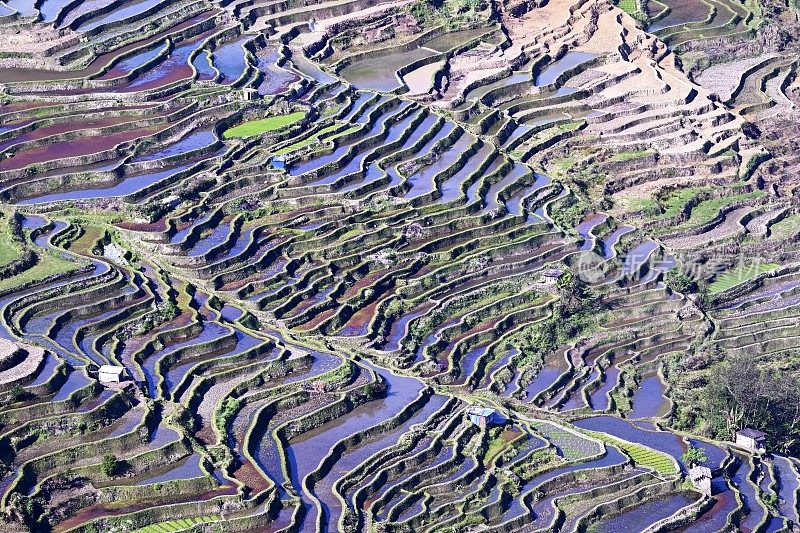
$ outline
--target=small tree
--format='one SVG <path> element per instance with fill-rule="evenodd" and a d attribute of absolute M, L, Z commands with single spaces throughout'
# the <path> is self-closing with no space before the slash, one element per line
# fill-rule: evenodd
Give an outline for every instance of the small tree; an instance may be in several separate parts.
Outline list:
<path fill-rule="evenodd" d="M 694 288 L 695 284 L 691 278 L 678 268 L 673 268 L 667 272 L 665 279 L 665 283 L 673 292 L 686 293 L 690 291 Z"/>
<path fill-rule="evenodd" d="M 175 318 L 180 314 L 180 310 L 176 304 L 172 301 L 168 301 L 163 304 L 160 308 L 160 313 L 163 321 L 169 321 Z"/>
<path fill-rule="evenodd" d="M 710 308 L 713 301 L 713 298 L 710 292 L 707 282 L 703 281 L 697 284 L 697 304 L 700 308 L 705 310 Z"/>
<path fill-rule="evenodd" d="M 30 399 L 31 396 L 21 385 L 17 384 L 9 391 L 10 402 L 14 403 L 24 401 Z"/>
<path fill-rule="evenodd" d="M 257 331 L 261 329 L 261 325 L 259 321 L 252 313 L 246 312 L 238 321 L 245 327 L 249 329 Z"/>
<path fill-rule="evenodd" d="M 588 296 L 588 288 L 585 282 L 568 270 L 565 270 L 557 280 L 557 286 L 560 292 L 561 299 L 561 303 L 570 314 L 585 306 L 583 302 Z"/>
<path fill-rule="evenodd" d="M 109 477 L 113 477 L 119 474 L 121 469 L 121 463 L 117 457 L 111 452 L 106 452 L 103 456 L 101 465 L 101 469 L 104 474 Z"/>
<path fill-rule="evenodd" d="M 682 460 L 689 468 L 700 465 L 709 460 L 706 453 L 703 449 L 690 446 L 686 452 L 682 456 Z"/>

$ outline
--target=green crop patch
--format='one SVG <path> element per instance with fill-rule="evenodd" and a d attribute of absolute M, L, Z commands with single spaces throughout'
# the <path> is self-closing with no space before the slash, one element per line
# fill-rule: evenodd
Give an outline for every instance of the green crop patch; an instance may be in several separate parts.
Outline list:
<path fill-rule="evenodd" d="M 769 231 L 769 239 L 779 241 L 791 239 L 800 234 L 800 214 L 794 214 L 786 217 L 782 220 L 770 226 Z"/>
<path fill-rule="evenodd" d="M 734 203 L 757 199 L 764 195 L 763 191 L 754 191 L 749 193 L 725 196 L 720 198 L 710 199 L 702 202 L 692 209 L 690 218 L 688 222 L 688 226 L 698 226 L 709 222 L 719 215 L 720 210 Z"/>
<path fill-rule="evenodd" d="M 300 121 L 305 116 L 305 112 L 296 112 L 285 115 L 274 116 L 245 122 L 226 130 L 223 134 L 223 139 L 242 138 L 246 138 L 278 130 Z"/>
<path fill-rule="evenodd" d="M 587 433 L 600 440 L 613 445 L 622 450 L 637 464 L 643 467 L 651 469 L 664 476 L 669 476 L 678 474 L 677 468 L 672 458 L 668 455 L 643 445 L 626 441 L 616 438 L 604 433 L 591 431 Z"/>
<path fill-rule="evenodd" d="M 198 525 L 221 521 L 221 517 L 214 515 L 193 517 L 154 524 L 135 530 L 131 533 L 158 533 L 182 531 Z"/>
<path fill-rule="evenodd" d="M 635 0 L 620 0 L 617 4 L 617 6 L 628 14 L 633 15 L 638 12 L 637 4 Z"/>
<path fill-rule="evenodd" d="M 774 263 L 764 263 L 766 264 L 746 265 L 742 265 L 719 276 L 714 282 L 709 285 L 709 293 L 716 294 L 724 291 L 780 266 Z"/>
<path fill-rule="evenodd" d="M 37 281 L 53 276 L 71 271 L 77 269 L 80 265 L 65 259 L 55 252 L 38 252 L 39 259 L 33 267 L 13 276 L 0 280 L 0 290 L 4 290 L 15 286 Z"/>

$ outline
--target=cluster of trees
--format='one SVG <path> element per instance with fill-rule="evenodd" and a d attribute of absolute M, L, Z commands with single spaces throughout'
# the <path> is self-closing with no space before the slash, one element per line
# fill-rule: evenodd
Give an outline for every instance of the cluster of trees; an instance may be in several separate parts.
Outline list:
<path fill-rule="evenodd" d="M 695 446 L 690 446 L 687 450 L 682 456 L 682 462 L 689 467 L 698 466 L 703 464 L 708 461 L 708 457 L 706 453 L 703 449 L 694 447 Z"/>
<path fill-rule="evenodd" d="M 767 433 L 769 447 L 788 453 L 800 453 L 800 378 L 796 373 L 778 368 L 759 366 L 754 357 L 738 356 L 730 358 L 716 368 L 713 377 L 701 391 L 700 413 L 717 439 L 731 439 L 736 430 L 747 427 L 758 429 Z"/>
<path fill-rule="evenodd" d="M 123 342 L 133 336 L 139 336 L 144 335 L 156 328 L 156 327 L 172 320 L 180 314 L 180 309 L 175 302 L 170 300 L 157 305 L 156 312 L 148 315 L 142 320 L 129 324 L 115 332 L 115 337 Z"/>
<path fill-rule="evenodd" d="M 127 461 L 118 459 L 112 452 L 107 452 L 102 456 L 101 470 L 105 476 L 113 478 L 123 474 L 130 468 L 130 464 Z"/>
<path fill-rule="evenodd" d="M 553 304 L 551 317 L 524 331 L 518 338 L 520 350 L 525 354 L 547 354 L 553 352 L 557 349 L 587 335 L 597 327 L 603 308 L 599 298 L 593 298 L 586 283 L 572 273 L 567 269 L 557 281 L 559 299 Z"/>
<path fill-rule="evenodd" d="M 707 284 L 704 280 L 699 282 L 695 280 L 678 268 L 674 268 L 666 273 L 664 281 L 667 286 L 671 291 L 683 294 L 696 294 L 697 298 L 696 303 L 705 310 L 710 307 L 712 300 Z"/>

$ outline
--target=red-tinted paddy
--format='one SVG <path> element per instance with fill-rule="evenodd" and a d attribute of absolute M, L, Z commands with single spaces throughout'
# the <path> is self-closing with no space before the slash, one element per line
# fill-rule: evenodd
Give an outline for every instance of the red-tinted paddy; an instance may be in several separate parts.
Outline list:
<path fill-rule="evenodd" d="M 0 171 L 17 170 L 27 166 L 55 160 L 60 160 L 88 155 L 112 149 L 121 143 L 152 135 L 159 131 L 164 126 L 137 129 L 99 136 L 59 142 L 41 147 L 22 151 L 15 154 L 10 158 L 0 162 Z"/>
<path fill-rule="evenodd" d="M 135 125 L 140 121 L 128 116 L 121 116 L 117 117 L 100 118 L 82 121 L 66 122 L 49 126 L 41 127 L 20 135 L 15 136 L 0 142 L 0 151 L 24 142 L 43 139 L 47 137 L 75 131 L 96 129 L 129 123 L 131 125 Z M 98 113 L 105 110 L 99 109 Z"/>

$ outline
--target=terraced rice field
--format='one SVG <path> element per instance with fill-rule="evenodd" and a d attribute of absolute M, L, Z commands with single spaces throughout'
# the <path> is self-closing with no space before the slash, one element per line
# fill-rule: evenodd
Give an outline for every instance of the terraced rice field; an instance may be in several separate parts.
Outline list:
<path fill-rule="evenodd" d="M 739 266 L 719 276 L 709 287 L 710 293 L 715 294 L 727 290 L 759 275 L 778 268 L 781 265 L 774 264 L 768 264 L 744 266 Z"/>
<path fill-rule="evenodd" d="M 753 0 L 478 2 L 408 0 L 277 2 L 262 0 L 0 0 L 0 478 L 0 530 L 45 532 L 566 531 L 795 531 L 800 521 L 798 311 L 800 304 L 796 122 L 799 23 L 793 6 Z M 746 428 L 764 433 L 766 449 L 748 449 L 735 433 Z M 698 464 L 708 479 L 692 483 Z"/>

